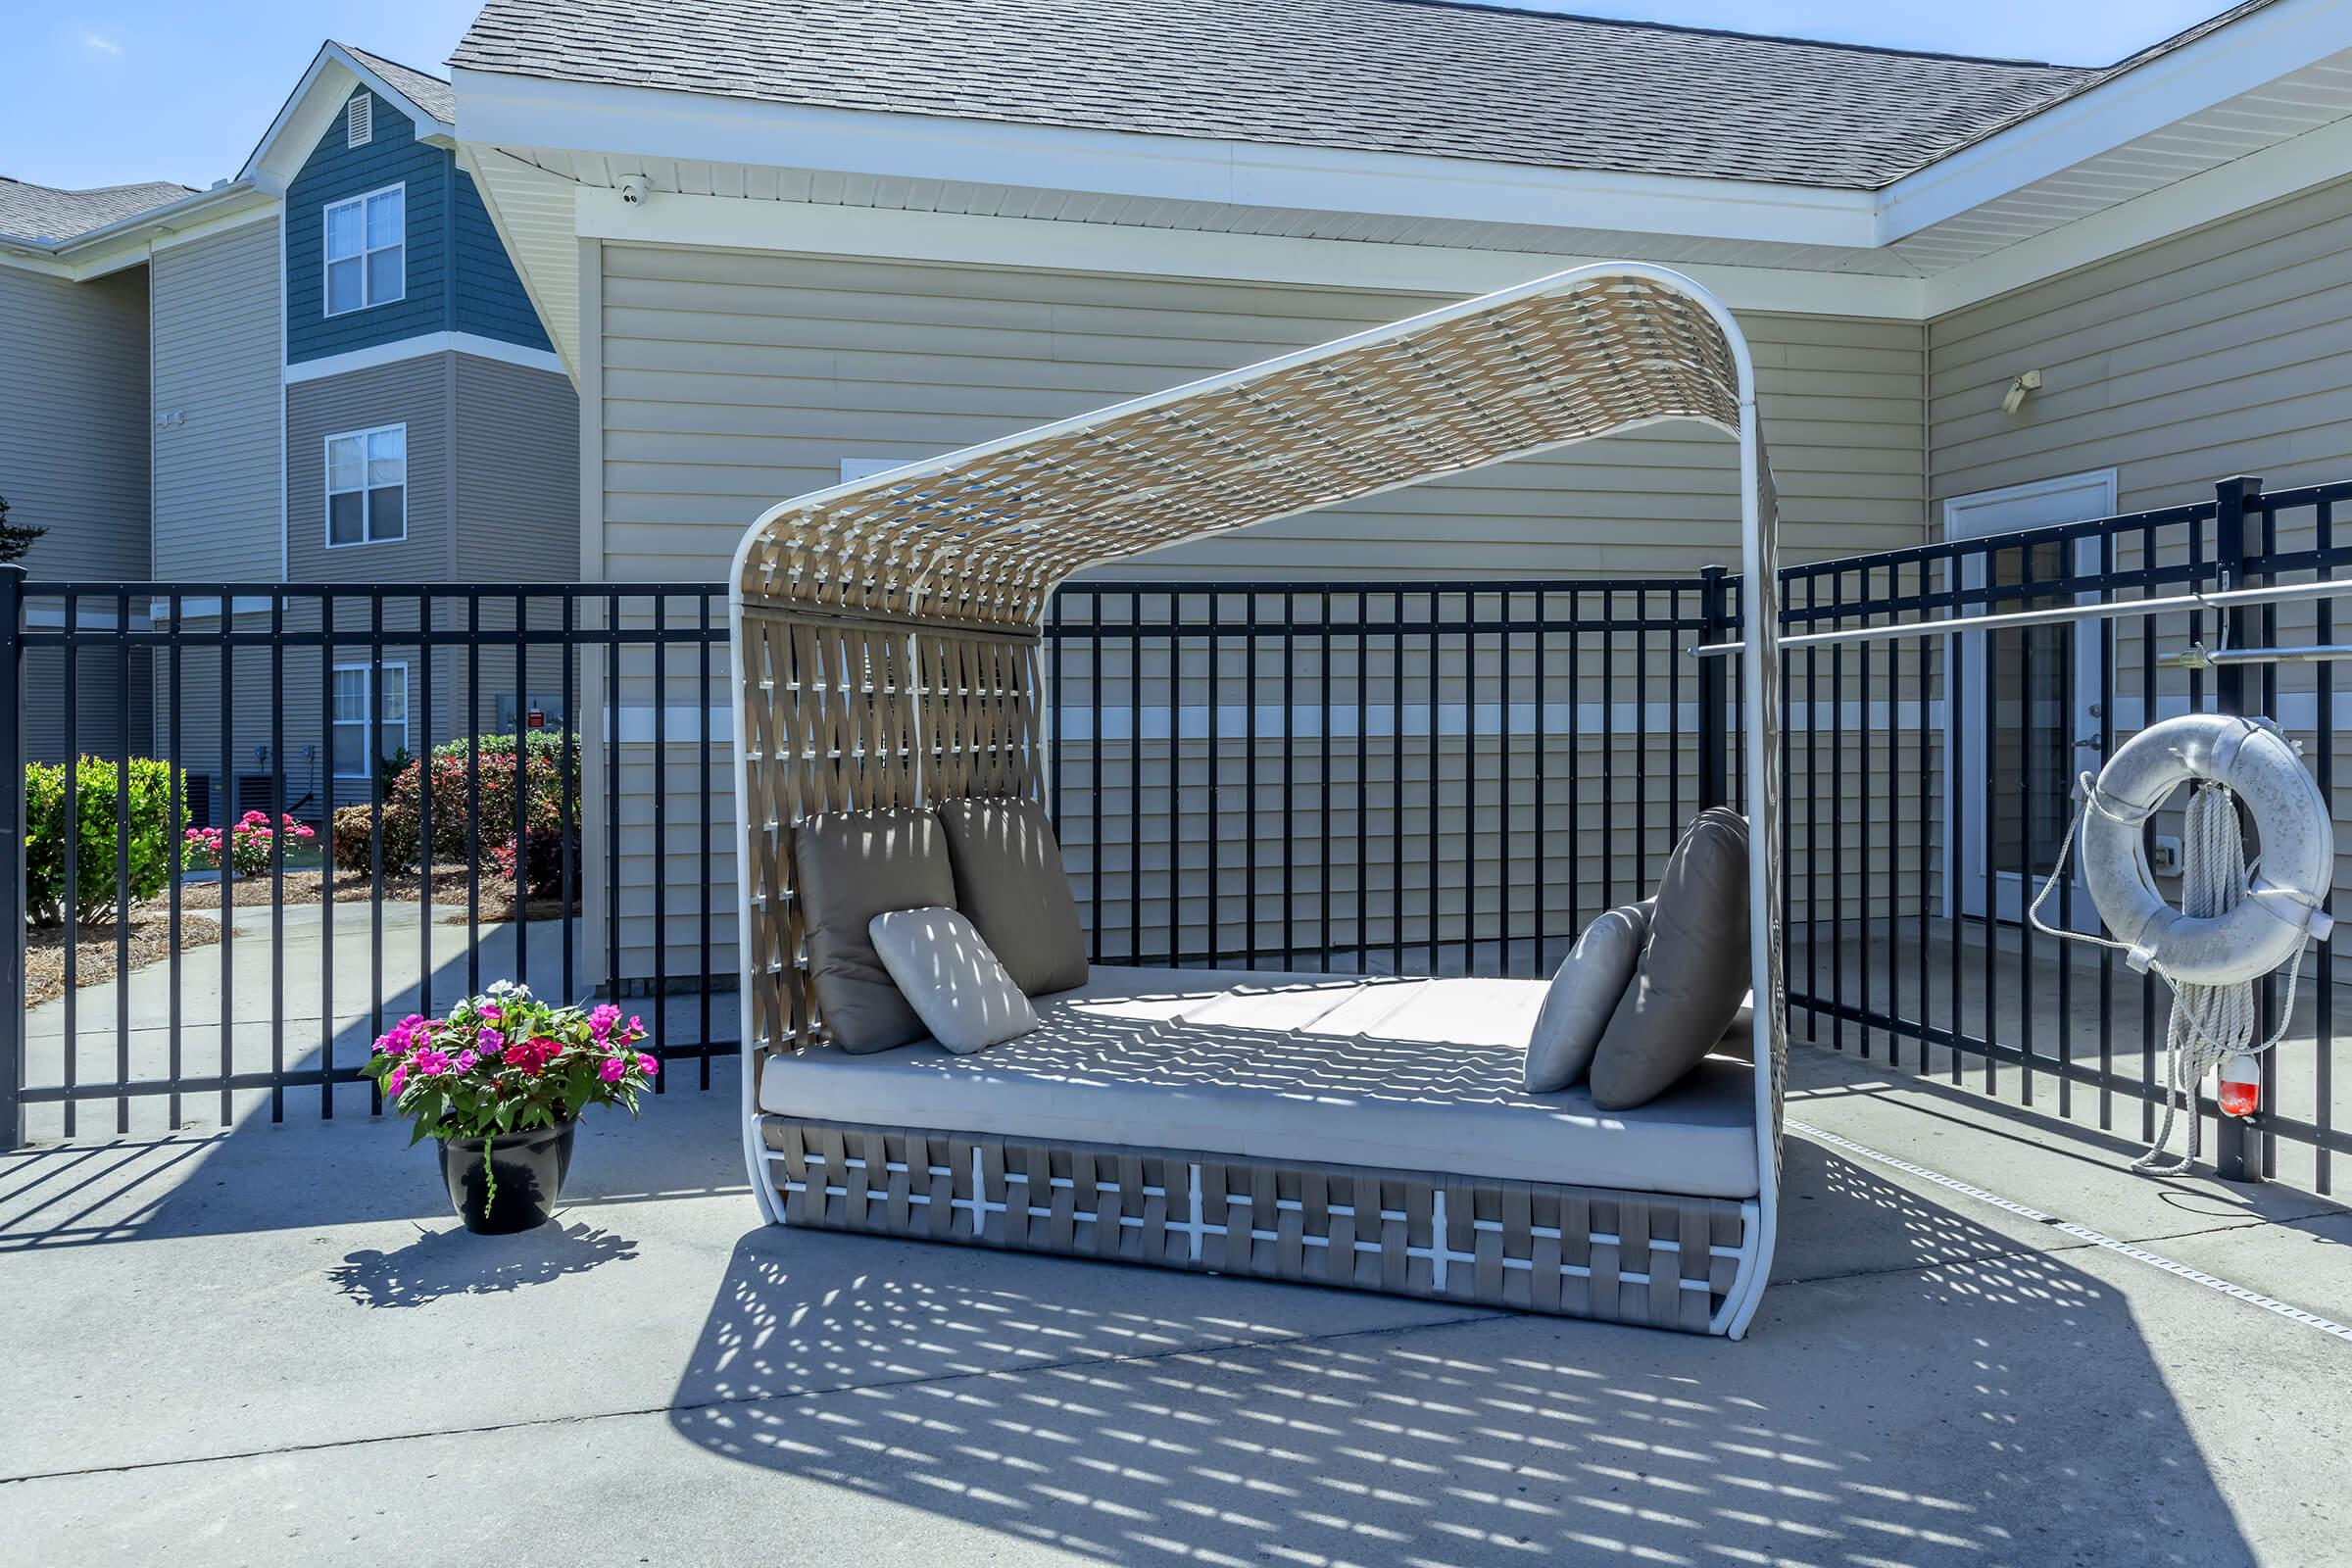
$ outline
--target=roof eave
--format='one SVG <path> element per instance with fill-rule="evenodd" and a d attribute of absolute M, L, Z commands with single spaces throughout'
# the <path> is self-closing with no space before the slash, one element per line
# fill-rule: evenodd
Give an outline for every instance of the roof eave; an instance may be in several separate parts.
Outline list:
<path fill-rule="evenodd" d="M 456 146 L 456 127 L 418 105 L 352 52 L 331 39 L 324 42 L 241 169 L 237 179 L 279 194 L 350 90 L 347 84 L 327 102 L 319 103 L 316 94 L 321 80 L 338 68 L 409 116 L 419 138 L 447 148 Z"/>

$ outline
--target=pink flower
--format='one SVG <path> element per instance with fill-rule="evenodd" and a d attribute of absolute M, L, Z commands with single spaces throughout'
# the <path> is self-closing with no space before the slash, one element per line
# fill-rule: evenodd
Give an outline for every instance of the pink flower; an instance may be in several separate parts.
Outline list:
<path fill-rule="evenodd" d="M 450 1067 L 450 1057 L 443 1053 L 429 1049 L 417 1051 L 409 1060 L 418 1073 L 430 1076 L 446 1073 Z"/>
<path fill-rule="evenodd" d="M 607 1083 L 616 1083 L 624 1077 L 628 1069 L 626 1059 L 621 1055 L 615 1054 L 607 1057 L 599 1064 L 600 1077 Z"/>
<path fill-rule="evenodd" d="M 395 1099 L 400 1096 L 409 1070 L 408 1064 L 404 1063 L 392 1069 L 387 1086 L 390 1095 Z"/>
<path fill-rule="evenodd" d="M 637 1064 L 642 1068 L 649 1077 L 658 1072 L 660 1063 L 654 1056 L 641 1053 L 636 1055 Z"/>
<path fill-rule="evenodd" d="M 608 1038 L 620 1015 L 618 1007 L 607 1003 L 592 1009 L 589 1022 L 592 1035 L 601 1043 Z"/>
<path fill-rule="evenodd" d="M 494 1004 L 479 1009 L 481 1017 L 495 1023 L 503 1021 L 503 1010 Z"/>
<path fill-rule="evenodd" d="M 471 1050 L 462 1050 L 452 1060 L 453 1069 L 461 1074 L 472 1071 L 479 1061 L 477 1054 Z"/>
<path fill-rule="evenodd" d="M 506 1036 L 500 1031 L 493 1028 L 484 1028 L 479 1031 L 477 1038 L 478 1048 L 483 1054 L 495 1055 L 504 1051 L 506 1044 Z"/>

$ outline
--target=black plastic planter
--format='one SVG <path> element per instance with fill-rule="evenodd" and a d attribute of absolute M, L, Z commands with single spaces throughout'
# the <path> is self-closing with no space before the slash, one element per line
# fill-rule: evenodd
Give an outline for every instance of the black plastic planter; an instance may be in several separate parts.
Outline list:
<path fill-rule="evenodd" d="M 576 1120 L 559 1126 L 513 1132 L 488 1139 L 448 1139 L 441 1143 L 441 1159 L 450 1197 L 466 1229 L 479 1234 L 499 1235 L 522 1232 L 544 1224 L 553 1216 L 573 1149 Z M 488 1165 L 496 1181 L 486 1179 L 484 1146 L 489 1147 Z"/>

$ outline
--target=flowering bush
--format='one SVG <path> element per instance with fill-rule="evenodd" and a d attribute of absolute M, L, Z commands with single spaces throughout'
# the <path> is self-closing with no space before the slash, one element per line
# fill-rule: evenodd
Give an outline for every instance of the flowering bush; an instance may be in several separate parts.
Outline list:
<path fill-rule="evenodd" d="M 364 1072 L 379 1083 L 391 1107 L 414 1120 L 414 1140 L 483 1137 L 568 1122 L 589 1104 L 618 1105 L 636 1113 L 638 1092 L 650 1086 L 660 1064 L 639 1047 L 648 1034 L 641 1019 L 607 1004 L 590 1010 L 551 1006 L 518 984 L 501 981 L 482 996 L 465 999 L 440 1020 L 411 1015 L 378 1040 Z"/>
<path fill-rule="evenodd" d="M 225 833 L 230 860 L 237 875 L 259 875 L 271 869 L 273 840 L 283 834 L 289 849 L 308 844 L 317 837 L 314 829 L 285 814 L 273 823 L 267 811 L 249 810 Z M 208 826 L 186 828 L 183 841 L 191 865 L 216 868 L 220 864 L 224 830 Z"/>
<path fill-rule="evenodd" d="M 533 828 L 527 837 L 527 850 L 523 858 L 528 898 L 553 898 L 564 895 L 564 838 L 559 828 Z M 517 854 L 512 839 L 493 848 L 491 855 L 496 877 L 501 885 L 511 888 L 515 880 Z M 570 895 L 577 896 L 580 880 L 580 841 L 576 831 L 570 836 L 571 859 Z"/>

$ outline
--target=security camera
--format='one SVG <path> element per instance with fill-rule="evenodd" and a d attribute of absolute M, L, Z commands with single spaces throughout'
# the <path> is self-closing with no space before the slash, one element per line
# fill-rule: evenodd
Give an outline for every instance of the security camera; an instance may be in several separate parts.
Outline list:
<path fill-rule="evenodd" d="M 647 195 L 647 187 L 641 177 L 631 176 L 622 180 L 618 187 L 619 195 L 624 204 L 633 206 L 643 204 Z"/>

